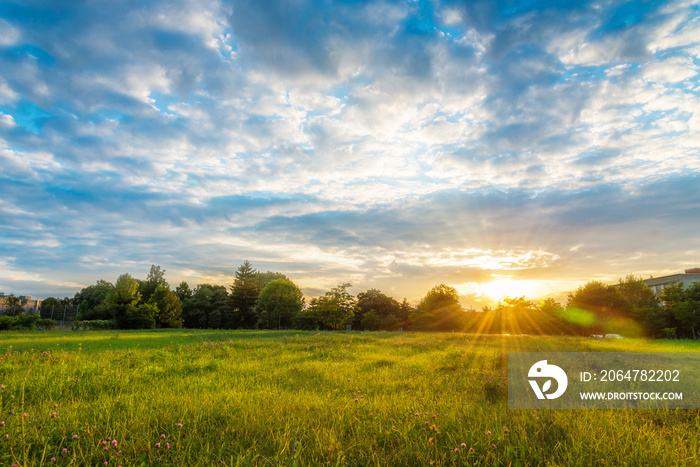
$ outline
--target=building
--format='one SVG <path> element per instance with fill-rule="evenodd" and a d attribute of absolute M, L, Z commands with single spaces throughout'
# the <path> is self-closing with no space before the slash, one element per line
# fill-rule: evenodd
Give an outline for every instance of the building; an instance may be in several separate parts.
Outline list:
<path fill-rule="evenodd" d="M 41 307 L 41 299 L 32 299 L 31 296 L 22 295 L 17 297 L 20 301 L 20 305 L 24 313 L 40 313 Z M 4 293 L 0 292 L 0 314 L 5 314 L 5 308 L 9 307 L 8 300 L 9 296 Z"/>
<path fill-rule="evenodd" d="M 654 291 L 656 296 L 660 295 L 664 287 L 673 284 L 683 284 L 684 288 L 686 288 L 695 282 L 700 281 L 700 268 L 693 268 L 691 269 L 686 269 L 684 274 L 682 273 L 643 280 L 646 285 Z"/>

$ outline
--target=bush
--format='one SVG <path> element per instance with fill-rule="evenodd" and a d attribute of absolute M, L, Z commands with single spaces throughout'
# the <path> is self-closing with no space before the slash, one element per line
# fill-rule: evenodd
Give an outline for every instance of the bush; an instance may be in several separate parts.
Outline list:
<path fill-rule="evenodd" d="M 26 329 L 30 330 L 33 329 L 35 325 L 40 318 L 39 315 L 33 314 L 21 314 L 17 316 L 18 320 L 17 324 L 20 329 Z"/>
<path fill-rule="evenodd" d="M 0 316 L 0 330 L 11 330 L 16 328 L 17 327 L 18 319 L 17 317 L 10 316 L 4 315 L 6 316 Z"/>

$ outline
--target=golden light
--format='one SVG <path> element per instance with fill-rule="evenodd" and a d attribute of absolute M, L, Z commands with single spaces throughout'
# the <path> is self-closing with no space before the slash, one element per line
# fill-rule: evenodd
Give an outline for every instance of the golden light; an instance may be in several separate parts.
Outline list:
<path fill-rule="evenodd" d="M 538 281 L 528 280 L 515 280 L 504 278 L 500 278 L 487 283 L 479 284 L 479 292 L 495 301 L 499 301 L 507 297 L 520 297 L 533 298 L 538 297 L 541 292 L 542 286 Z"/>

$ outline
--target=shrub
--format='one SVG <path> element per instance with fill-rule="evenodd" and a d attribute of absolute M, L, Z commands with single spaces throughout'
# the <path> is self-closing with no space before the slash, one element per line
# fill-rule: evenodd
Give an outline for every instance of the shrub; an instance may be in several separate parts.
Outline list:
<path fill-rule="evenodd" d="M 17 327 L 18 319 L 17 317 L 10 316 L 4 315 L 6 316 L 0 316 L 0 330 L 11 330 L 16 328 Z"/>

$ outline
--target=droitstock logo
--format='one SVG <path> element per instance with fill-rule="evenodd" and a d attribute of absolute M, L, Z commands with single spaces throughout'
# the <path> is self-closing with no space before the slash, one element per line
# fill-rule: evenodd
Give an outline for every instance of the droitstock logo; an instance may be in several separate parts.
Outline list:
<path fill-rule="evenodd" d="M 529 379 L 529 382 L 538 399 L 555 399 L 564 394 L 568 384 L 568 379 L 566 373 L 558 366 L 547 363 L 547 360 L 542 360 L 535 363 L 530 369 L 528 373 L 528 378 L 538 378 L 544 380 L 542 387 L 540 387 L 537 380 Z M 551 389 L 553 378 L 557 383 L 556 391 L 551 394 L 547 392 Z"/>

